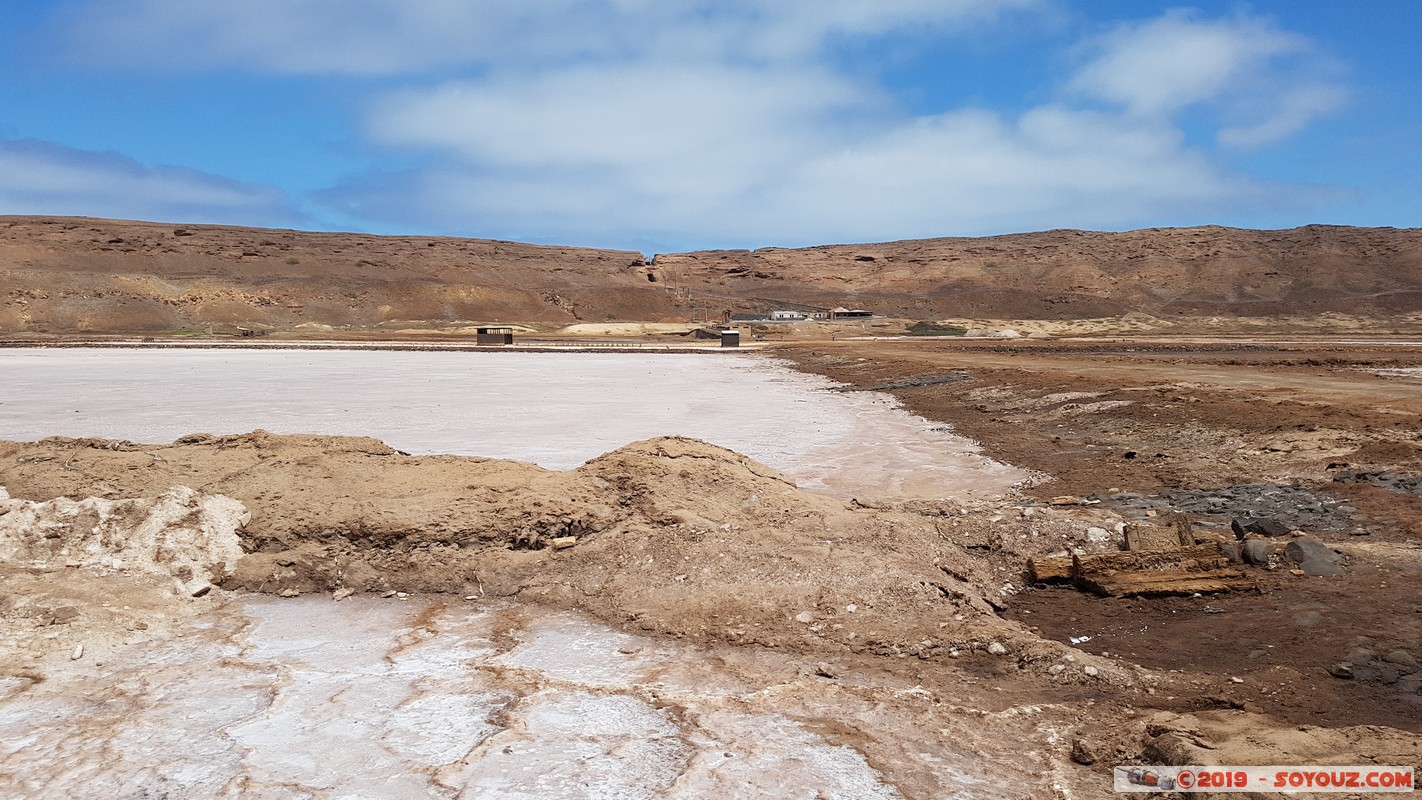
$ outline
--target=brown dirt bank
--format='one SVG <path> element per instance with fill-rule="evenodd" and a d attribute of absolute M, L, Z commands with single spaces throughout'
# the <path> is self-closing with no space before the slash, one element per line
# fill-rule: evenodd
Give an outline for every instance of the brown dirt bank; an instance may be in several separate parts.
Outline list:
<path fill-rule="evenodd" d="M 934 515 L 859 507 L 799 490 L 781 474 L 735 453 L 690 439 L 662 438 L 623 447 L 566 473 L 517 462 L 450 456 L 410 457 L 371 439 L 272 435 L 260 431 L 239 436 L 190 436 L 166 447 L 96 440 L 49 439 L 36 444 L 0 443 L 0 482 L 15 498 L 154 496 L 177 484 L 239 500 L 252 516 L 240 532 L 244 552 L 225 588 L 272 592 L 399 590 L 512 596 L 574 606 L 608 619 L 680 636 L 940 658 L 953 649 L 984 651 L 992 640 L 1032 645 L 1035 637 L 994 613 L 1001 600 L 995 567 L 954 543 L 955 528 Z M 1064 519 L 1053 532 L 1065 542 L 1075 527 Z M 561 537 L 577 537 L 570 549 L 549 546 Z"/>

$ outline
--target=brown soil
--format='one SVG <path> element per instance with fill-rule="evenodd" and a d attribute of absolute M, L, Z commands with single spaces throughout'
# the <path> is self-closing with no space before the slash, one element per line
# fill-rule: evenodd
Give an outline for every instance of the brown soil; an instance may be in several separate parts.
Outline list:
<path fill-rule="evenodd" d="M 1297 577 L 1285 569 L 1254 569 L 1261 593 L 1166 599 L 1100 599 L 1065 588 L 1037 587 L 1014 597 L 1005 615 L 1060 641 L 1090 635 L 1081 649 L 1128 659 L 1154 670 L 1179 671 L 1177 696 L 1156 706 L 1183 710 L 1215 707 L 1257 710 L 1290 722 L 1330 725 L 1380 724 L 1419 731 L 1422 696 L 1392 683 L 1334 679 L 1327 670 L 1368 650 L 1422 652 L 1422 598 L 1416 589 L 1422 571 L 1422 499 L 1415 494 L 1332 480 L 1345 470 L 1385 470 L 1406 475 L 1422 474 L 1418 416 L 1422 411 L 1422 380 L 1373 376 L 1361 368 L 1422 366 L 1422 355 L 1415 348 L 1239 345 L 1204 348 L 1187 345 L 1033 343 L 985 344 L 938 342 L 844 342 L 782 347 L 776 352 L 804 369 L 863 387 L 960 372 L 969 379 L 892 391 L 911 411 L 951 424 L 999 458 L 1055 476 L 1029 491 L 1042 499 L 1064 494 L 1103 499 L 1102 510 L 1123 496 L 1265 483 L 1302 486 L 1316 495 L 1358 509 L 1345 530 L 1311 532 L 1352 556 L 1352 571 L 1339 579 Z M 1229 521 L 1227 514 L 1195 516 L 1205 525 Z"/>
<path fill-rule="evenodd" d="M 576 607 L 617 623 L 699 639 L 940 657 L 950 649 L 983 650 L 993 639 L 1035 648 L 1035 636 L 995 615 L 994 570 L 940 533 L 937 516 L 858 507 L 798 490 L 787 477 L 737 454 L 690 439 L 662 438 L 623 447 L 570 472 L 554 472 L 524 463 L 452 456 L 410 457 L 369 439 L 256 434 L 187 438 L 167 447 L 100 440 L 49 439 L 35 444 L 0 443 L 0 483 L 16 498 L 152 496 L 177 483 L 241 501 L 252 516 L 240 533 L 245 555 L 223 587 L 270 592 L 405 590 L 514 597 Z M 562 550 L 550 546 L 562 537 L 576 537 L 576 545 Z"/>

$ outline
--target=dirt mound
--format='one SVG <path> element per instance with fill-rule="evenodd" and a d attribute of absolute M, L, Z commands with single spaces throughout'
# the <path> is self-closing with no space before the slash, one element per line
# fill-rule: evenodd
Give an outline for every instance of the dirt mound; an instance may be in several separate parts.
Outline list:
<path fill-rule="evenodd" d="M 979 542 L 981 535 L 944 522 L 943 512 L 865 507 L 798 490 L 787 477 L 740 454 L 691 439 L 664 437 L 628 445 L 565 473 L 518 462 L 448 456 L 410 457 L 371 439 L 313 436 L 278 436 L 258 431 L 236 436 L 191 435 L 166 446 L 55 438 L 32 444 L 0 443 L 0 481 L 17 495 L 41 502 L 57 497 L 152 496 L 178 484 L 236 499 L 252 516 L 239 533 L 243 552 L 224 588 L 291 594 L 319 591 L 437 591 L 524 599 L 587 611 L 613 623 L 698 639 L 935 658 L 985 653 L 1042 672 L 1071 651 L 1002 619 L 997 613 L 1012 587 L 1004 585 L 1002 569 L 954 542 Z M 1136 681 L 1134 671 L 1100 658 L 1097 672 L 1058 675 L 1060 680 Z"/>
<path fill-rule="evenodd" d="M 175 486 L 152 500 L 136 499 L 110 500 L 92 497 L 77 501 L 62 497 L 42 502 L 11 499 L 0 486 L 0 561 L 42 569 L 53 566 L 98 568 L 103 571 L 172 575 L 190 593 L 199 593 L 229 576 L 242 554 L 237 531 L 249 515 L 240 503 L 220 495 L 201 495 L 187 487 Z"/>

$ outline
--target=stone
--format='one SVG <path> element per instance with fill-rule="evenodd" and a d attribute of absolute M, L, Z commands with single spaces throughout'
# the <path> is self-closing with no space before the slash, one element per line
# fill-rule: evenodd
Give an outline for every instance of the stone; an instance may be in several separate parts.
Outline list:
<path fill-rule="evenodd" d="M 1343 567 L 1341 554 L 1314 538 L 1305 536 L 1297 538 L 1289 542 L 1285 549 L 1285 557 L 1296 563 L 1305 575 L 1335 577 L 1344 575 L 1345 571 Z"/>
<path fill-rule="evenodd" d="M 1059 663 L 1055 664 L 1048 668 L 1048 673 L 1052 675 L 1058 675 L 1065 671 L 1065 665 Z"/>
<path fill-rule="evenodd" d="M 1311 537 L 1300 537 L 1289 542 L 1285 548 L 1285 555 L 1289 560 L 1301 564 L 1312 559 L 1336 560 L 1340 559 L 1338 553 L 1319 540 Z"/>
<path fill-rule="evenodd" d="M 332 594 L 333 601 L 340 601 L 350 596 L 354 593 L 354 589 L 348 587 L 344 587 L 334 591 Z"/>
<path fill-rule="evenodd" d="M 633 655 L 638 653 L 642 650 L 640 647 L 628 645 L 625 645 L 618 648 L 618 653 L 625 655 Z"/>
<path fill-rule="evenodd" d="M 190 596 L 194 598 L 200 598 L 209 594 L 214 587 L 210 583 L 204 582 L 200 582 L 195 585 L 190 585 L 188 588 Z"/>
<path fill-rule="evenodd" d="M 573 547 L 577 541 L 577 536 L 567 536 L 565 537 L 559 537 L 552 540 L 551 545 L 554 550 L 561 550 Z"/>
<path fill-rule="evenodd" d="M 1087 665 L 1083 669 L 1084 674 L 1089 677 L 1097 677 L 1099 674 L 1099 670 L 1094 666 Z"/>
<path fill-rule="evenodd" d="M 1243 563 L 1243 548 L 1241 543 L 1236 541 L 1222 543 L 1221 547 L 1221 551 L 1225 558 L 1232 563 Z"/>
<path fill-rule="evenodd" d="M 1243 542 L 1241 549 L 1242 557 L 1245 563 L 1256 565 L 1267 565 L 1270 556 L 1275 552 L 1275 547 L 1272 542 L 1260 539 L 1254 539 Z"/>
<path fill-rule="evenodd" d="M 75 646 L 70 656 L 71 660 L 78 660 L 82 658 L 84 653 L 84 646 L 82 643 Z"/>
<path fill-rule="evenodd" d="M 1372 665 L 1351 665 L 1351 672 L 1354 679 L 1367 682 L 1378 682 L 1382 680 L 1384 676 L 1383 671 Z"/>
<path fill-rule="evenodd" d="M 1072 743 L 1070 756 L 1072 761 L 1079 764 L 1088 766 L 1094 764 L 1098 759 L 1095 749 L 1083 739 L 1077 737 Z"/>
<path fill-rule="evenodd" d="M 299 596 L 300 592 L 293 588 L 286 588 L 278 592 L 278 597 L 291 598 Z"/>
<path fill-rule="evenodd" d="M 795 621 L 804 624 L 810 624 L 813 620 L 813 615 L 808 611 L 802 611 L 794 617 Z"/>
<path fill-rule="evenodd" d="M 1396 649 L 1385 654 L 1383 657 L 1386 661 L 1403 666 L 1415 668 L 1419 666 L 1419 662 L 1409 651 L 1401 649 Z"/>
<path fill-rule="evenodd" d="M 1231 529 L 1237 537 L 1242 539 L 1248 532 L 1268 537 L 1275 537 L 1284 536 L 1290 533 L 1291 527 L 1273 518 L 1234 518 L 1231 522 Z"/>
<path fill-rule="evenodd" d="M 51 614 L 50 624 L 68 624 L 79 618 L 80 614 L 79 610 L 75 607 L 71 606 L 65 606 L 54 610 Z"/>
<path fill-rule="evenodd" d="M 999 642 L 992 642 L 987 649 L 987 653 L 994 655 L 1005 655 L 1007 651 L 1006 647 Z"/>
<path fill-rule="evenodd" d="M 1346 574 L 1346 570 L 1341 564 L 1327 561 L 1312 560 L 1299 565 L 1305 575 L 1317 577 L 1341 577 Z"/>
<path fill-rule="evenodd" d="M 1341 663 L 1329 668 L 1328 672 L 1332 676 L 1339 679 L 1352 679 L 1356 676 L 1351 665 L 1347 663 Z"/>
<path fill-rule="evenodd" d="M 816 667 L 815 675 L 829 679 L 835 679 L 838 675 L 827 662 L 819 662 Z"/>

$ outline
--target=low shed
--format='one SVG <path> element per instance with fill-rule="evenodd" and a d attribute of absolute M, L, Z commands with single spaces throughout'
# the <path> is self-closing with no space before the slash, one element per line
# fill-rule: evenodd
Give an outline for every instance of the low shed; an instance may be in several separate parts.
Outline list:
<path fill-rule="evenodd" d="M 478 327 L 476 333 L 476 345 L 508 345 L 513 344 L 513 327 Z"/>

